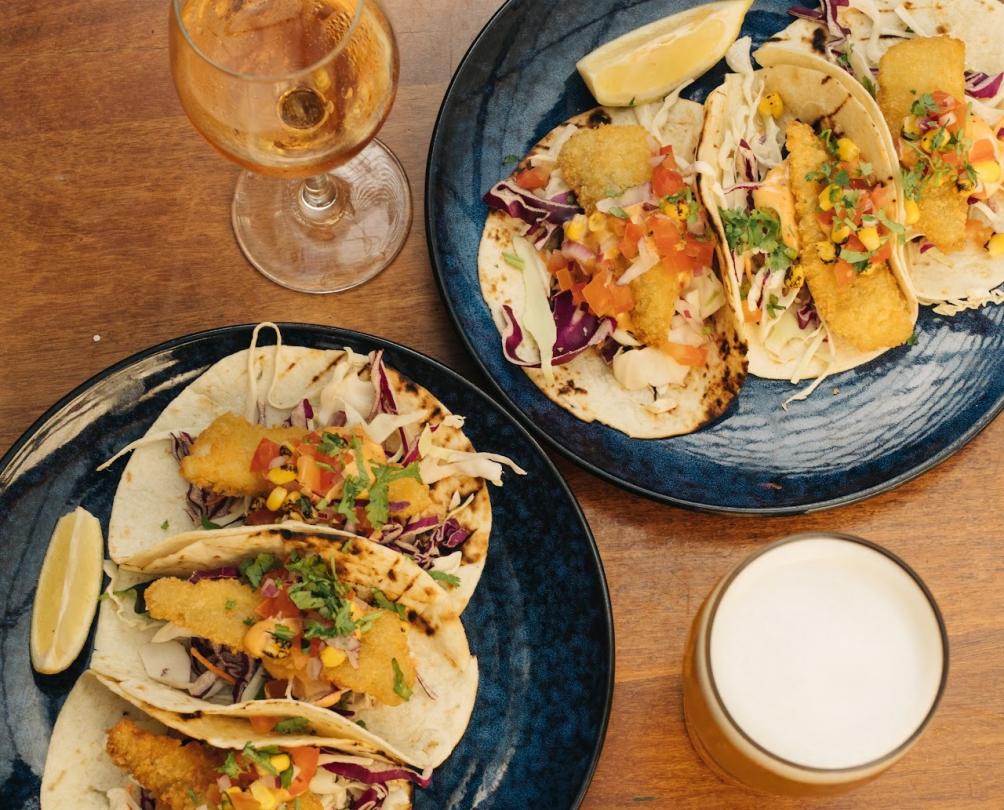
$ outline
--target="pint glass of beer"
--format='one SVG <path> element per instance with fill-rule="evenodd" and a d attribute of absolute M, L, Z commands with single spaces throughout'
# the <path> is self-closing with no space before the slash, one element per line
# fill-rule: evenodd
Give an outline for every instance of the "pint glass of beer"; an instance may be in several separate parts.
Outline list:
<path fill-rule="evenodd" d="M 703 604 L 692 626 L 684 660 L 684 706 L 688 732 L 700 756 L 724 780 L 767 793 L 808 796 L 844 791 L 876 777 L 906 753 L 927 726 L 943 693 L 948 669 L 948 645 L 943 619 L 931 593 L 913 570 L 889 551 L 859 538 L 834 534 L 811 534 L 786 538 L 749 557 L 720 581 Z"/>

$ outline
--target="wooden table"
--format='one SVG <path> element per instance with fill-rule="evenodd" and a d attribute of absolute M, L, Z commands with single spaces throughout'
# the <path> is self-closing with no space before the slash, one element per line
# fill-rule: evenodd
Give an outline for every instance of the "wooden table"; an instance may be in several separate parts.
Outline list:
<path fill-rule="evenodd" d="M 166 0 L 67 0 L 58 4 L 7 0 L 0 15 L 0 229 L 4 314 L 0 321 L 0 448 L 6 448 L 52 402 L 86 378 L 143 347 L 183 334 L 225 324 L 269 320 L 310 321 L 374 332 L 433 355 L 484 385 L 448 319 L 434 283 L 424 237 L 422 193 L 427 149 L 435 116 L 453 69 L 499 0 L 386 0 L 397 30 L 404 58 L 400 95 L 381 136 L 400 157 L 411 179 L 416 214 L 408 244 L 391 268 L 361 290 L 327 298 L 295 294 L 270 283 L 247 265 L 230 232 L 229 205 L 238 170 L 213 153 L 190 126 L 176 99 L 167 64 Z M 884 777 L 846 797 L 814 804 L 827 808 L 1004 807 L 1004 515 L 1004 420 L 999 420 L 962 452 L 922 478 L 865 504 L 798 519 L 743 519 L 693 514 L 627 494 L 557 459 L 585 510 L 603 555 L 616 619 L 617 686 L 605 749 L 584 807 L 599 810 L 628 807 L 793 807 L 797 804 L 757 797 L 721 783 L 698 760 L 683 729 L 680 692 L 681 655 L 690 620 L 716 578 L 769 539 L 803 530 L 840 530 L 864 535 L 903 555 L 925 578 L 944 610 L 953 649 L 949 685 L 940 711 L 919 745 Z"/>

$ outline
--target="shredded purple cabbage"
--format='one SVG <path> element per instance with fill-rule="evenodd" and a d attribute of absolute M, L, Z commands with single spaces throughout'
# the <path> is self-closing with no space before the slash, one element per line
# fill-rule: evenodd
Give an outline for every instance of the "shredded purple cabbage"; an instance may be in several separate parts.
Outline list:
<path fill-rule="evenodd" d="M 240 499 L 224 495 L 200 488 L 194 484 L 190 484 L 186 496 L 186 511 L 195 524 L 201 524 L 216 517 L 228 514 Z M 173 454 L 179 462 L 190 454 L 194 439 L 188 432 L 171 433 Z"/>
<path fill-rule="evenodd" d="M 352 802 L 351 810 L 380 810 L 383 806 L 384 800 L 388 794 L 387 790 L 381 786 L 374 786 L 369 788 L 356 799 Z"/>
<path fill-rule="evenodd" d="M 232 687 L 233 702 L 237 702 L 246 686 L 253 676 L 256 669 L 255 662 L 246 654 L 235 651 L 226 645 L 214 643 L 204 638 L 193 637 L 191 642 L 192 648 L 196 650 L 215 666 L 234 678 L 236 682 Z M 190 676 L 195 680 L 209 670 L 193 656 L 191 660 L 192 671 Z"/>
<path fill-rule="evenodd" d="M 330 762 L 320 766 L 330 772 L 343 777 L 370 785 L 384 784 L 390 781 L 405 780 L 409 781 L 424 789 L 431 785 L 431 778 L 415 772 L 407 768 L 400 767 L 379 771 L 373 771 L 356 763 Z"/>
<path fill-rule="evenodd" d="M 821 323 L 813 301 L 811 299 L 797 309 L 796 316 L 799 328 L 803 330 L 811 328 L 817 328 Z"/>
<path fill-rule="evenodd" d="M 557 331 L 556 341 L 552 351 L 552 365 L 560 365 L 568 362 L 588 348 L 601 344 L 615 329 L 614 319 L 606 317 L 600 318 L 589 311 L 586 305 L 575 305 L 570 290 L 556 294 L 551 300 L 551 308 Z M 519 349 L 524 346 L 524 333 L 510 305 L 503 305 L 505 328 L 503 335 L 503 353 L 509 362 L 524 367 L 540 368 L 539 352 L 534 351 L 537 357 L 521 356 Z"/>
<path fill-rule="evenodd" d="M 455 551 L 467 541 L 471 533 L 452 517 L 442 521 L 435 517 L 425 517 L 417 520 L 403 527 L 398 524 L 387 524 L 377 542 L 410 556 L 425 570 L 432 568 L 435 559 Z"/>
<path fill-rule="evenodd" d="M 156 810 L 156 798 L 151 792 L 144 788 L 141 788 L 139 793 L 138 802 L 141 810 Z"/>
<path fill-rule="evenodd" d="M 310 423 L 314 416 L 313 409 L 308 399 L 304 398 L 293 410 L 283 425 L 288 426 L 307 428 L 311 427 Z"/>
<path fill-rule="evenodd" d="M 812 9 L 801 6 L 795 6 L 789 9 L 789 14 L 798 17 L 823 24 L 828 35 L 824 46 L 827 58 L 837 63 L 837 58 L 845 53 L 848 46 L 850 30 L 841 24 L 838 19 L 839 9 L 849 7 L 851 0 L 821 0 L 819 8 Z"/>
<path fill-rule="evenodd" d="M 209 570 L 193 572 L 188 579 L 188 582 L 195 583 L 204 580 L 213 580 L 232 579 L 239 578 L 239 571 L 238 567 L 228 566 Z"/>
<path fill-rule="evenodd" d="M 483 200 L 489 207 L 503 212 L 528 224 L 530 229 L 527 235 L 539 247 L 543 246 L 559 226 L 580 212 L 582 208 L 568 202 L 569 194 L 558 195 L 553 199 L 547 200 L 519 187 L 511 177 L 496 185 L 484 195 Z"/>
<path fill-rule="evenodd" d="M 967 70 L 965 74 L 966 95 L 979 99 L 989 99 L 995 97 L 999 91 L 1004 77 L 1004 73 L 993 75 Z"/>

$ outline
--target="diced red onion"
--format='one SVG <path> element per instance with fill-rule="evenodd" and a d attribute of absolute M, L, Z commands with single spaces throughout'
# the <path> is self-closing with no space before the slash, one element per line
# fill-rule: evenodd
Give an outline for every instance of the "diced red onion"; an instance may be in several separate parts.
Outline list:
<path fill-rule="evenodd" d="M 804 330 L 810 328 L 815 328 L 819 323 L 819 318 L 813 301 L 810 300 L 799 308 L 796 312 L 796 318 L 800 329 Z"/>
<path fill-rule="evenodd" d="M 992 75 L 981 72 L 967 70 L 965 75 L 966 93 L 973 98 L 982 99 L 994 98 L 999 91 L 1004 77 L 1004 73 Z"/>
<path fill-rule="evenodd" d="M 260 587 L 261 595 L 267 598 L 273 598 L 279 594 L 279 589 L 273 578 L 265 578 Z"/>
<path fill-rule="evenodd" d="M 596 204 L 596 208 L 603 213 L 609 213 L 614 208 L 626 208 L 646 201 L 652 199 L 652 187 L 650 182 L 633 188 L 628 190 L 616 198 L 609 198 L 601 200 Z"/>
<path fill-rule="evenodd" d="M 597 255 L 586 246 L 581 243 L 569 240 L 565 240 L 562 244 L 561 249 L 562 254 L 569 259 L 584 264 L 596 260 Z"/>
<path fill-rule="evenodd" d="M 309 420 L 313 418 L 313 411 L 308 399 L 303 399 L 292 411 L 288 419 L 290 426 L 306 428 Z"/>
<path fill-rule="evenodd" d="M 936 246 L 932 243 L 928 242 L 923 242 L 920 247 L 920 253 L 923 254 L 934 248 Z"/>

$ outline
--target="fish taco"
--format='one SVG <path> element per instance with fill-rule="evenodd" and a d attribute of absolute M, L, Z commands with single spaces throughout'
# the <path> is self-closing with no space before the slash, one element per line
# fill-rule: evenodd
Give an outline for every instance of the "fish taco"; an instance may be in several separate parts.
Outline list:
<path fill-rule="evenodd" d="M 949 315 L 991 303 L 1004 303 L 1004 138 L 1004 58 L 1000 46 L 1000 32 L 1004 26 L 1004 5 L 994 0 L 910 0 L 823 0 L 819 10 L 796 9 L 801 17 L 756 55 L 762 63 L 788 58 L 793 51 L 816 69 L 827 70 L 839 81 L 845 83 L 876 119 L 883 122 L 883 144 L 899 163 L 898 182 L 904 202 L 903 219 L 907 227 L 905 260 L 912 284 L 921 303 L 935 305 L 936 312 Z"/>
<path fill-rule="evenodd" d="M 366 539 L 301 527 L 243 527 L 199 532 L 168 540 L 136 559 L 122 559 L 120 569 L 111 568 L 112 581 L 101 607 L 91 667 L 125 695 L 179 716 L 231 717 L 247 720 L 260 730 L 288 723 L 317 738 L 351 739 L 369 745 L 396 759 L 424 768 L 440 765 L 460 740 L 472 711 L 478 680 L 477 661 L 471 656 L 464 628 L 445 591 L 432 577 L 404 555 Z"/>
<path fill-rule="evenodd" d="M 292 731 L 257 734 L 244 722 L 205 718 L 180 722 L 171 714 L 107 689 L 94 674 L 84 673 L 67 697 L 52 731 L 40 793 L 40 807 L 49 810 L 273 810 L 410 810 L 415 785 L 426 787 L 428 778 L 410 768 L 404 767 L 353 741 L 340 741 L 340 746 L 318 746 L 315 740 Z"/>
<path fill-rule="evenodd" d="M 551 400 L 585 422 L 597 421 L 637 438 L 659 438 L 692 432 L 724 414 L 736 396 L 746 375 L 745 346 L 737 332 L 734 313 L 726 306 L 720 278 L 717 236 L 708 223 L 697 192 L 693 163 L 703 116 L 701 105 L 672 96 L 661 102 L 628 109 L 598 108 L 574 117 L 547 134 L 517 166 L 513 174 L 486 193 L 489 212 L 481 240 L 478 261 L 480 288 L 501 336 L 501 349 L 507 361 L 519 366 Z"/>
<path fill-rule="evenodd" d="M 903 270 L 895 165 L 881 145 L 879 123 L 850 92 L 827 73 L 795 64 L 780 64 L 754 72 L 746 38 L 731 48 L 728 59 L 734 71 L 707 99 L 707 118 L 699 155 L 701 165 L 707 168 L 701 179 L 703 196 L 728 248 L 725 285 L 731 306 L 740 316 L 741 330 L 749 345 L 750 372 L 763 378 L 816 381 L 793 398 L 805 398 L 826 375 L 850 369 L 911 340 L 918 307 Z"/>
<path fill-rule="evenodd" d="M 116 561 L 141 557 L 162 539 L 197 530 L 246 525 L 281 525 L 291 521 L 363 536 L 409 556 L 438 580 L 459 612 L 466 605 L 483 571 L 492 526 L 488 482 L 501 485 L 504 464 L 522 473 L 511 461 L 495 454 L 476 452 L 463 431 L 464 421 L 426 390 L 383 363 L 383 351 L 360 355 L 348 348 L 335 350 L 282 345 L 278 329 L 268 323 L 256 329 L 252 348 L 221 359 L 186 387 L 166 408 L 144 436 L 103 465 L 130 451 L 114 500 L 108 535 L 109 554 Z M 277 345 L 257 347 L 259 329 L 275 328 Z"/>

